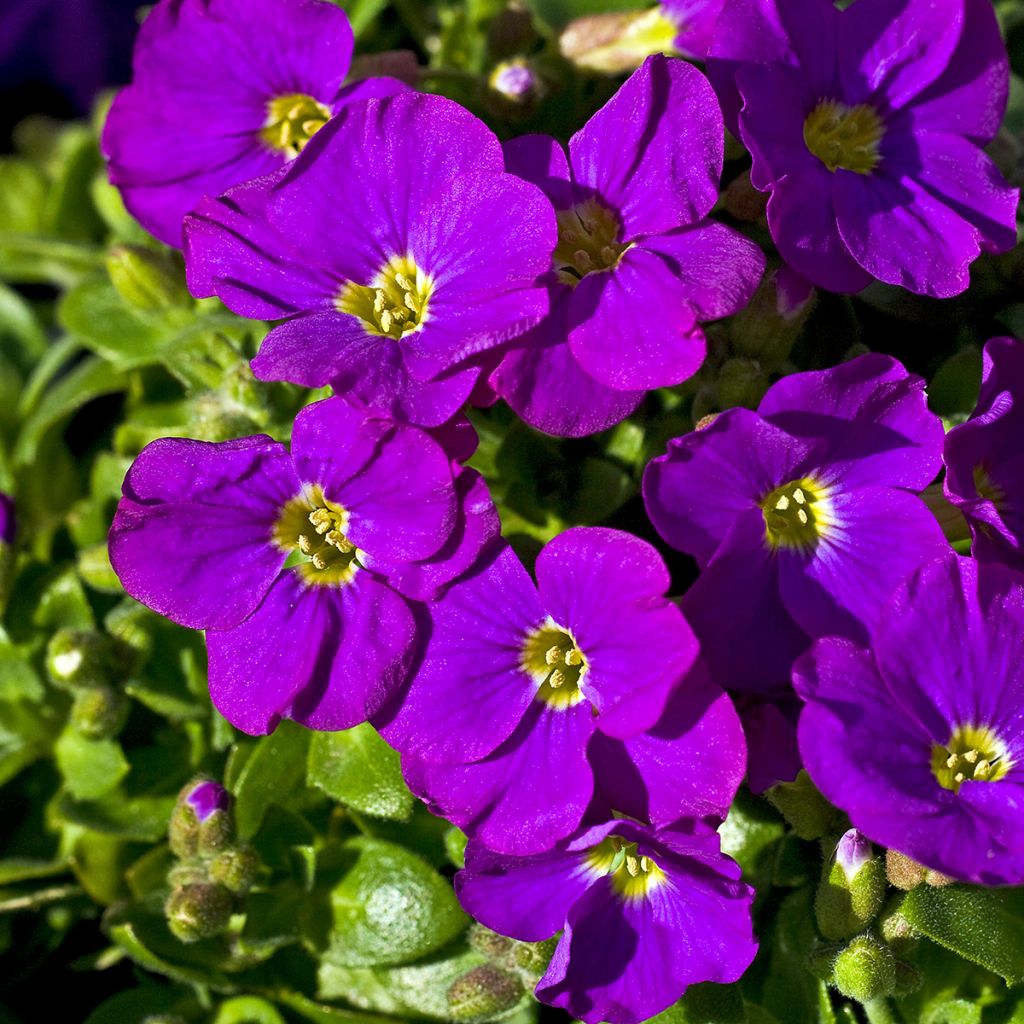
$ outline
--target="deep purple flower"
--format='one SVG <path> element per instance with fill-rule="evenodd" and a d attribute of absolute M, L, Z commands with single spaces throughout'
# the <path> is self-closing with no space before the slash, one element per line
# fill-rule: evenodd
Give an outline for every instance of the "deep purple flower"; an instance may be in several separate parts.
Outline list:
<path fill-rule="evenodd" d="M 551 540 L 538 557 L 536 586 L 509 547 L 500 548 L 488 565 L 451 587 L 431 609 L 433 629 L 423 663 L 393 720 L 378 723 L 385 738 L 402 753 L 407 782 L 433 808 L 495 850 L 519 854 L 540 852 L 577 829 L 589 805 L 667 824 L 685 815 L 724 817 L 746 763 L 741 729 L 730 701 L 694 665 L 697 644 L 679 609 L 662 596 L 670 580 L 659 554 L 645 542 L 615 530 L 576 527 Z"/>
<path fill-rule="evenodd" d="M 794 781 L 802 768 L 797 741 L 796 727 L 801 704 L 788 685 L 785 691 L 773 694 L 746 693 L 737 697 L 736 704 L 744 732 L 747 749 L 747 784 L 753 794 L 760 794 L 777 784 Z"/>
<path fill-rule="evenodd" d="M 17 523 L 14 499 L 6 493 L 0 492 L 0 543 L 7 545 L 12 545 L 15 539 L 17 531 Z"/>
<path fill-rule="evenodd" d="M 104 130 L 103 148 L 110 161 L 110 180 L 121 189 L 127 207 L 145 228 L 172 247 L 182 245 L 182 219 L 204 195 L 218 195 L 230 187 L 277 170 L 292 159 L 331 116 L 349 102 L 406 90 L 406 85 L 393 78 L 370 79 L 342 87 L 352 58 L 353 36 L 346 14 L 336 5 L 324 0 L 160 0 L 145 19 L 135 47 L 133 83 L 115 99 Z"/>
<path fill-rule="evenodd" d="M 724 0 L 662 0 L 660 7 L 662 12 L 677 29 L 677 34 L 674 40 L 674 48 L 685 56 L 701 61 L 706 59 L 715 24 L 720 14 Z"/>
<path fill-rule="evenodd" d="M 217 811 L 227 811 L 231 806 L 232 801 L 231 796 L 220 784 L 212 780 L 204 779 L 197 783 L 190 789 L 185 797 L 185 802 L 193 811 L 198 822 L 202 823 L 206 821 Z"/>
<path fill-rule="evenodd" d="M 549 264 L 556 233 L 553 211 L 539 189 L 505 172 L 500 143 L 486 125 L 457 104 L 441 97 L 411 93 L 349 106 L 323 128 L 285 172 L 234 189 L 218 200 L 206 199 L 186 222 L 186 260 L 191 291 L 202 296 L 217 294 L 235 313 L 259 319 L 288 319 L 269 333 L 252 365 L 257 377 L 317 387 L 327 385 L 374 410 L 433 427 L 449 418 L 470 395 L 481 369 L 470 360 L 534 325 L 548 310 L 547 292 L 535 282 Z"/>
<path fill-rule="evenodd" d="M 1024 580 L 1024 576 L 1001 565 L 980 563 L 950 554 L 916 571 L 897 591 L 879 619 L 868 650 L 838 637 L 822 639 L 794 668 L 794 683 L 807 704 L 800 719 L 799 740 L 804 763 L 816 785 L 868 838 L 933 869 L 965 881 L 991 885 L 1024 883 Z"/>
<path fill-rule="evenodd" d="M 507 168 L 543 189 L 556 209 L 559 236 L 550 275 L 551 313 L 537 328 L 518 341 L 491 379 L 496 391 L 530 424 L 555 435 L 582 436 L 621 421 L 635 409 L 647 389 L 676 384 L 695 374 L 705 356 L 705 338 L 698 322 L 730 315 L 747 303 L 765 267 L 761 250 L 736 231 L 705 218 L 717 199 L 723 155 L 722 119 L 712 90 L 700 72 L 686 62 L 655 55 L 633 74 L 616 95 L 569 141 L 568 157 L 558 141 L 543 135 L 524 136 L 505 145 Z"/>
<path fill-rule="evenodd" d="M 958 506 L 970 525 L 973 540 L 972 554 L 982 561 L 999 561 L 1024 570 L 1024 343 L 1004 337 L 990 340 L 984 348 L 982 386 L 977 406 L 969 421 L 947 433 L 944 455 L 946 465 L 945 494 L 950 501 Z"/>
<path fill-rule="evenodd" d="M 751 182 L 771 195 L 767 210 L 769 228 L 784 260 L 813 283 L 838 292 L 857 292 L 875 279 L 940 298 L 960 293 L 969 285 L 968 265 L 982 252 L 1002 252 L 1015 245 L 1018 190 L 1010 189 L 982 148 L 998 131 L 1006 105 L 1009 65 L 991 2 L 980 0 L 858 0 L 841 12 L 828 0 L 727 0 L 716 26 L 707 69 L 721 101 L 728 128 L 741 137 L 753 156 Z"/>
<path fill-rule="evenodd" d="M 585 829 L 553 849 L 536 856 L 517 858 L 491 853 L 474 838 L 466 848 L 466 868 L 456 876 L 455 885 L 461 903 L 471 915 L 495 931 L 525 941 L 541 941 L 563 931 L 549 968 L 536 987 L 537 998 L 589 1023 L 634 1024 L 655 1015 L 680 998 L 688 985 L 706 981 L 725 983 L 737 980 L 753 959 L 757 948 L 751 925 L 752 890 L 740 881 L 740 868 L 720 851 L 718 835 L 705 826 L 693 825 L 687 830 L 661 831 L 620 819 Z"/>
<path fill-rule="evenodd" d="M 129 471 L 110 535 L 110 561 L 129 594 L 177 623 L 207 630 L 210 692 L 215 705 L 234 724 L 252 735 L 270 731 L 283 716 L 314 728 L 334 731 L 360 723 L 379 710 L 404 680 L 417 648 L 417 630 L 405 596 L 426 597 L 465 568 L 498 525 L 492 511 L 475 508 L 481 500 L 475 473 L 466 486 L 453 478 L 449 455 L 422 430 L 371 418 L 335 397 L 305 408 L 295 421 L 291 450 L 263 435 L 218 444 L 168 437 L 147 445 Z M 486 521 L 482 530 L 465 522 L 479 515 Z"/>
<path fill-rule="evenodd" d="M 755 413 L 738 407 L 719 414 L 709 426 L 670 442 L 668 453 L 650 462 L 644 477 L 644 494 L 648 513 L 657 530 L 671 545 L 694 556 L 704 571 L 685 596 L 683 605 L 716 681 L 728 689 L 772 691 L 787 683 L 793 659 L 817 637 L 833 633 L 864 641 L 888 596 L 910 571 L 949 548 L 936 521 L 916 493 L 933 481 L 939 466 L 943 433 L 939 418 L 927 410 L 923 381 L 887 355 L 868 354 L 829 370 L 793 374 L 772 385 Z"/>

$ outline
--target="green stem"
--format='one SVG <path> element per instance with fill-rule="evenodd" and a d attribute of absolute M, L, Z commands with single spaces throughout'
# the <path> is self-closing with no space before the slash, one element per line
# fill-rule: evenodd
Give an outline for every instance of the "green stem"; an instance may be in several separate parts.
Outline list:
<path fill-rule="evenodd" d="M 67 885 L 47 888 L 23 896 L 13 897 L 0 901 L 0 913 L 10 913 L 25 910 L 33 910 L 51 903 L 60 902 L 77 897 L 84 894 L 84 889 L 77 885 Z"/>
<path fill-rule="evenodd" d="M 898 1020 L 891 1008 L 888 1002 L 884 997 L 862 1004 L 869 1024 L 899 1024 Z"/>

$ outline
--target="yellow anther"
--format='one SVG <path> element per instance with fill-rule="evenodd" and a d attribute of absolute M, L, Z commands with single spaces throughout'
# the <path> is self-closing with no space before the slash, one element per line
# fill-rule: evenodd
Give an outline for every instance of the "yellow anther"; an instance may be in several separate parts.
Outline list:
<path fill-rule="evenodd" d="M 537 685 L 536 699 L 548 704 L 559 710 L 573 706 L 585 698 L 579 686 L 587 671 L 587 663 L 582 651 L 578 649 L 571 635 L 549 619 L 546 623 L 528 634 L 524 639 L 519 663 L 524 671 Z"/>
<path fill-rule="evenodd" d="M 842 169 L 861 174 L 870 174 L 880 162 L 880 143 L 884 133 L 884 125 L 879 114 L 871 105 L 865 104 L 849 107 L 834 100 L 822 100 L 805 119 L 803 133 L 806 147 L 832 172 Z"/>
<path fill-rule="evenodd" d="M 349 282 L 345 284 L 337 296 L 336 305 L 340 311 L 359 317 L 368 334 L 391 337 L 398 341 L 406 334 L 419 329 L 428 318 L 429 299 L 434 287 L 433 279 L 418 269 L 411 256 L 393 256 L 380 270 L 373 281 L 366 285 Z"/>
<path fill-rule="evenodd" d="M 934 744 L 932 751 L 932 771 L 940 785 L 955 792 L 966 782 L 994 782 L 1003 778 L 1013 764 L 1004 745 L 992 729 L 984 726 L 967 725 L 955 728 L 946 745 Z"/>
<path fill-rule="evenodd" d="M 595 200 L 586 200 L 576 206 L 556 212 L 558 228 L 558 242 L 552 260 L 559 280 L 574 287 L 586 274 L 611 270 L 616 266 L 630 245 L 620 242 L 622 226 L 618 216 Z"/>
<path fill-rule="evenodd" d="M 270 100 L 267 106 L 267 113 L 261 137 L 266 145 L 292 160 L 305 146 L 311 137 L 324 126 L 331 116 L 330 108 L 320 103 L 310 95 L 296 93 L 281 95 Z"/>

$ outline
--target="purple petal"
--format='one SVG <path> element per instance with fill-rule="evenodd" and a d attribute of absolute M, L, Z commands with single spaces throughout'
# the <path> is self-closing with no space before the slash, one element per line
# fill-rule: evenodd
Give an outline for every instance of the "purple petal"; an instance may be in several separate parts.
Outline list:
<path fill-rule="evenodd" d="M 576 183 L 592 188 L 623 220 L 622 240 L 653 233 L 660 233 L 694 222 L 707 215 L 717 199 L 723 156 L 723 138 L 720 109 L 708 81 L 691 65 L 679 60 L 653 55 L 627 81 L 616 94 L 569 142 L 570 161 Z"/>
<path fill-rule="evenodd" d="M 147 445 L 128 472 L 109 538 L 110 562 L 129 594 L 173 621 L 194 628 L 226 628 L 236 625 L 257 607 L 279 572 L 285 555 L 272 541 L 272 531 L 282 506 L 299 491 L 299 483 L 284 447 L 263 435 L 218 444 L 175 438 L 162 438 Z"/>
<path fill-rule="evenodd" d="M 342 105 L 373 99 L 378 99 L 410 91 L 410 85 L 396 78 L 388 76 L 374 76 L 352 82 L 339 90 L 334 105 L 335 113 Z"/>
<path fill-rule="evenodd" d="M 546 619 L 532 581 L 511 549 L 505 546 L 475 574 L 451 587 L 440 600 L 430 605 L 433 628 L 424 659 L 400 708 L 389 723 L 379 727 L 384 738 L 405 755 L 434 762 L 464 763 L 486 756 L 510 736 L 535 698 L 536 685 L 520 667 L 524 638 Z"/>
<path fill-rule="evenodd" d="M 368 418 L 365 412 L 336 397 L 309 405 L 298 414 L 293 431 L 292 454 L 298 474 L 304 483 L 320 483 L 327 497 L 343 506 L 351 518 L 345 533 L 356 546 L 394 560 L 413 561 L 429 557 L 439 550 L 454 529 L 457 513 L 449 460 L 443 449 L 424 431 L 387 420 Z"/>
<path fill-rule="evenodd" d="M 597 727 L 611 736 L 630 736 L 646 730 L 660 718 L 670 692 L 692 666 L 697 656 L 697 643 L 679 608 L 663 596 L 671 582 L 660 554 L 648 543 L 621 531 L 591 527 L 566 530 L 546 545 L 535 563 L 540 600 L 554 621 L 570 631 L 589 665 L 580 687 L 598 711 Z"/>
<path fill-rule="evenodd" d="M 569 299 L 570 343 L 571 352 L 585 372 L 607 387 L 633 391 L 677 384 L 693 375 L 703 363 L 706 347 L 702 333 L 696 325 L 695 309 L 689 304 L 688 288 L 668 261 L 638 245 L 627 251 L 613 271 L 586 274 Z"/>
<path fill-rule="evenodd" d="M 748 753 L 748 785 L 752 793 L 759 795 L 776 784 L 795 780 L 802 767 L 797 741 L 796 724 L 799 712 L 799 703 L 791 693 L 773 700 L 748 699 L 739 707 Z"/>
<path fill-rule="evenodd" d="M 547 135 L 531 134 L 512 139 L 503 144 L 506 170 L 519 177 L 538 186 L 558 209 L 565 209 L 573 205 L 576 197 L 571 183 L 571 173 L 565 150 L 561 143 Z"/>

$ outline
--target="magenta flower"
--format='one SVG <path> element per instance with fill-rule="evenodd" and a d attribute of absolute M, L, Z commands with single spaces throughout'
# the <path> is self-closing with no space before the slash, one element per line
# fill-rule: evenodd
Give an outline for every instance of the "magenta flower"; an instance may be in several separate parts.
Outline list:
<path fill-rule="evenodd" d="M 291 450 L 263 435 L 215 444 L 179 438 L 162 438 L 145 447 L 129 471 L 110 535 L 110 560 L 128 594 L 179 624 L 207 630 L 210 694 L 216 706 L 236 727 L 253 734 L 269 732 L 283 716 L 324 731 L 348 728 L 374 715 L 403 683 L 420 643 L 407 597 L 435 596 L 433 589 L 454 578 L 497 530 L 492 510 L 479 511 L 476 479 L 453 481 L 450 459 L 442 447 L 419 429 L 370 418 L 336 397 L 305 408 L 295 421 Z M 466 523 L 480 516 L 483 527 Z"/>
<path fill-rule="evenodd" d="M 771 693 L 788 682 L 792 661 L 814 638 L 832 633 L 865 641 L 891 591 L 915 568 L 949 549 L 936 520 L 916 493 L 928 485 L 938 472 L 943 434 L 941 423 L 926 407 L 923 381 L 890 357 L 870 353 L 829 370 L 794 374 L 772 385 L 755 413 L 738 407 L 720 414 L 709 426 L 670 442 L 668 453 L 650 462 L 644 477 L 644 500 L 654 526 L 669 544 L 694 556 L 703 570 L 682 603 L 716 681 L 728 689 Z"/>
<path fill-rule="evenodd" d="M 707 69 L 721 101 L 729 129 L 739 135 L 753 156 L 751 182 L 771 195 L 767 210 L 769 228 L 783 258 L 810 282 L 837 292 L 857 292 L 875 279 L 941 298 L 962 292 L 969 284 L 968 265 L 982 252 L 1003 252 L 1015 245 L 1018 190 L 1009 188 L 982 148 L 998 132 L 1007 100 L 1009 66 L 991 2 L 982 0 L 859 0 L 840 12 L 829 0 L 727 0 L 716 27 Z"/>
<path fill-rule="evenodd" d="M 1024 344 L 1011 338 L 991 339 L 985 346 L 983 358 L 983 379 L 977 407 L 969 420 L 947 433 L 944 454 L 946 466 L 945 493 L 949 500 L 958 506 L 970 525 L 973 538 L 972 554 L 982 561 L 1000 561 L 1019 569 L 1024 569 L 1024 383 Z"/>
<path fill-rule="evenodd" d="M 705 340 L 699 322 L 731 315 L 747 303 L 764 270 L 764 257 L 756 246 L 734 230 L 706 218 L 717 199 L 723 155 L 722 117 L 707 79 L 686 62 L 655 55 L 633 74 L 616 95 L 569 141 L 568 156 L 556 140 L 541 135 L 524 136 L 505 145 L 507 168 L 543 189 L 557 210 L 558 242 L 549 279 L 551 315 L 516 343 L 492 377 L 493 388 L 530 424 L 555 435 L 580 436 L 606 428 L 630 415 L 648 389 L 676 384 L 693 375 L 704 360 Z"/>
<path fill-rule="evenodd" d="M 494 854 L 473 838 L 466 849 L 466 868 L 455 877 L 456 892 L 463 906 L 475 918 L 497 932 L 534 943 L 563 932 L 549 966 L 535 989 L 538 1000 L 562 1008 L 587 1023 L 635 1024 L 657 1014 L 681 997 L 688 985 L 706 981 L 725 983 L 737 980 L 753 960 L 757 947 L 752 933 L 751 904 L 754 891 L 740 881 L 740 867 L 720 852 L 718 835 L 706 826 L 689 823 L 685 829 L 657 831 L 634 821 L 617 820 L 584 829 L 549 851 L 527 858 Z"/>
<path fill-rule="evenodd" d="M 794 668 L 794 684 L 806 704 L 799 725 L 800 748 L 806 768 L 825 797 L 848 813 L 852 824 L 874 842 L 899 851 L 926 866 L 961 880 L 989 885 L 1024 884 L 1024 831 L 1020 826 L 1024 805 L 1024 576 L 999 565 L 979 563 L 950 554 L 916 571 L 898 590 L 878 619 L 869 650 L 841 638 L 823 638 Z"/>
<path fill-rule="evenodd" d="M 731 703 L 695 664 L 695 639 L 677 607 L 663 596 L 670 579 L 660 556 L 646 543 L 621 531 L 576 527 L 551 540 L 538 557 L 536 586 L 508 546 L 497 551 L 488 565 L 453 586 L 430 609 L 434 627 L 422 664 L 391 721 L 377 723 L 386 739 L 402 753 L 407 783 L 435 810 L 493 849 L 518 854 L 539 853 L 574 831 L 591 805 L 666 824 L 684 816 L 724 816 L 745 768 L 742 731 Z M 556 793 L 537 780 L 559 778 Z"/>
<path fill-rule="evenodd" d="M 218 195 L 230 187 L 274 171 L 291 161 L 320 127 L 347 102 L 407 90 L 396 78 L 377 78 L 342 86 L 351 62 L 354 38 L 346 15 L 339 7 L 323 0 L 161 0 L 146 17 L 135 46 L 133 83 L 116 97 L 103 132 L 103 149 L 110 162 L 110 180 L 120 188 L 127 207 L 146 229 L 170 246 L 182 246 L 182 220 L 204 195 Z"/>
<path fill-rule="evenodd" d="M 706 59 L 716 21 L 720 14 L 724 0 L 662 0 L 660 6 L 663 13 L 678 29 L 673 45 L 680 53 L 695 60 L 702 61 Z"/>
<path fill-rule="evenodd" d="M 217 294 L 235 312 L 254 319 L 288 319 L 269 333 L 252 365 L 257 377 L 317 387 L 330 383 L 339 393 L 378 412 L 432 427 L 445 421 L 466 401 L 478 379 L 482 354 L 533 326 L 548 310 L 547 292 L 535 282 L 549 264 L 556 233 L 553 211 L 539 189 L 505 172 L 500 142 L 483 123 L 450 99 L 409 93 L 348 106 L 320 132 L 285 172 L 235 188 L 218 200 L 206 199 L 186 222 L 186 259 L 190 289 L 198 296 Z"/>

